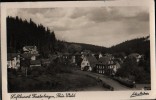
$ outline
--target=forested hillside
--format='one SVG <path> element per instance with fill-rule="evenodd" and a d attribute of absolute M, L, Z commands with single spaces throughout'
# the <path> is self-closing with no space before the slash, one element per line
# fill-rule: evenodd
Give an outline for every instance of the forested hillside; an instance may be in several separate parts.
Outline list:
<path fill-rule="evenodd" d="M 7 45 L 8 51 L 6 51 L 10 53 L 15 52 L 19 52 L 23 46 L 28 46 L 33 45 L 37 46 L 41 54 L 44 56 L 49 53 L 53 53 L 55 50 L 55 44 L 56 40 L 55 35 L 53 31 L 52 32 L 47 28 L 40 24 L 39 26 L 30 19 L 30 21 L 19 19 L 21 18 L 15 17 L 17 18 L 11 17 L 7 17 Z"/>
<path fill-rule="evenodd" d="M 89 50 L 95 53 L 101 52 L 102 53 L 113 53 L 111 54 L 121 53 L 127 55 L 128 55 L 131 53 L 135 53 L 144 54 L 148 59 L 149 57 L 150 49 L 150 45 L 149 36 L 126 41 L 117 45 L 113 46 L 109 48 L 89 44 L 79 43 L 74 43 L 58 40 L 55 38 L 55 34 L 54 31 L 50 31 L 50 29 L 45 27 L 44 26 L 40 24 L 38 25 L 35 23 L 30 19 L 30 21 L 19 19 L 21 18 L 15 17 L 17 18 L 11 17 L 7 17 L 7 45 L 8 51 L 9 53 L 14 52 L 19 52 L 23 46 L 29 45 L 33 45 L 37 46 L 40 52 L 43 56 L 45 56 L 50 53 L 53 53 L 57 51 L 62 52 L 68 52 L 72 53 L 79 52 L 83 50 Z"/>
<path fill-rule="evenodd" d="M 127 55 L 129 55 L 131 53 L 136 53 L 143 54 L 147 57 L 149 58 L 150 52 L 150 45 L 149 36 L 145 37 L 144 37 L 130 40 L 126 41 L 115 46 L 113 46 L 110 48 L 109 49 L 110 52 L 112 53 L 116 53 L 123 52 Z"/>
<path fill-rule="evenodd" d="M 58 41 L 58 44 L 63 47 L 61 48 L 65 48 L 62 50 L 65 51 L 69 52 L 74 53 L 85 50 L 89 50 L 94 53 L 100 53 L 98 52 L 107 53 L 109 48 L 104 47 L 95 45 L 88 44 L 82 43 L 67 42 L 63 41 Z M 74 49 L 76 50 L 73 50 Z"/>

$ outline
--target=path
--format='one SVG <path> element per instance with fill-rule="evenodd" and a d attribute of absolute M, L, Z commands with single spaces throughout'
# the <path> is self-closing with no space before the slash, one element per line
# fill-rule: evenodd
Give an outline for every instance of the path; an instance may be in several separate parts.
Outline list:
<path fill-rule="evenodd" d="M 123 85 L 122 85 L 116 81 L 112 79 L 101 74 L 90 72 L 78 70 L 75 72 L 79 72 L 78 73 L 87 75 L 97 78 L 98 77 L 104 82 L 108 84 L 113 87 L 115 91 L 122 91 L 125 90 L 123 91 L 129 90 L 133 90 L 136 88 L 130 88 Z"/>

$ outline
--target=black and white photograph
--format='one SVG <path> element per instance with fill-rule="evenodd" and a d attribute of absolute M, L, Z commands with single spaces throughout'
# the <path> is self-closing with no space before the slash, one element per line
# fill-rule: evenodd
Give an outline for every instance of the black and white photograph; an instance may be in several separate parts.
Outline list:
<path fill-rule="evenodd" d="M 151 72 L 151 39 L 150 22 L 150 10 L 149 6 L 133 6 L 98 6 L 94 7 L 90 6 L 84 7 L 79 6 L 65 7 L 40 7 L 20 8 L 10 8 L 6 9 L 6 14 L 5 18 L 6 26 L 6 58 L 7 66 L 5 66 L 7 70 L 6 76 L 7 92 L 10 93 L 19 93 L 52 92 L 91 92 L 136 91 L 151 91 L 151 79 L 152 81 Z"/>

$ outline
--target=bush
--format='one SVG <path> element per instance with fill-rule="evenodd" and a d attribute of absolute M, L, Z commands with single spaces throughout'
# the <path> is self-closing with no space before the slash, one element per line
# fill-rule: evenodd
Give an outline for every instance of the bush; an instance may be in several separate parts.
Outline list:
<path fill-rule="evenodd" d="M 119 68 L 116 74 L 116 76 L 118 76 L 126 78 L 133 80 L 137 83 L 143 83 L 143 84 L 151 82 L 150 81 L 150 73 L 149 73 L 144 69 L 143 65 L 146 65 L 144 64 L 139 64 L 134 60 L 136 59 L 131 58 L 127 58 L 123 64 L 122 63 L 121 68 Z"/>
<path fill-rule="evenodd" d="M 51 63 L 46 69 L 45 73 L 48 74 L 54 75 L 58 73 L 71 73 L 74 68 L 73 66 L 69 65 L 65 65 L 62 63 L 57 64 L 59 63 Z"/>

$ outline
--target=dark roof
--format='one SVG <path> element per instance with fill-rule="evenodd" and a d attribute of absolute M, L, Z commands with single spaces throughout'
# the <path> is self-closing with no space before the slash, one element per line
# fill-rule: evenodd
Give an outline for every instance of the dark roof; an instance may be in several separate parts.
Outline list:
<path fill-rule="evenodd" d="M 136 58 L 140 55 L 137 53 L 130 53 L 132 54 L 128 55 L 128 57 L 134 57 Z"/>
<path fill-rule="evenodd" d="M 93 56 L 89 55 L 91 56 L 87 56 L 87 59 L 92 67 L 96 65 L 98 63 L 97 59 Z"/>
<path fill-rule="evenodd" d="M 37 65 L 41 64 L 41 61 L 39 60 L 31 60 L 30 63 L 32 65 Z"/>
<path fill-rule="evenodd" d="M 103 64 L 108 64 L 108 61 L 111 59 L 108 57 L 101 57 L 101 59 L 100 57 L 98 61 Z"/>
<path fill-rule="evenodd" d="M 38 56 L 38 54 L 25 53 L 24 53 L 20 55 L 23 56 L 21 57 L 28 59 L 29 59 L 33 56 Z"/>
<path fill-rule="evenodd" d="M 112 62 L 111 58 L 112 60 L 112 56 L 106 56 L 99 58 L 98 62 L 99 60 L 99 63 L 105 64 L 109 64 L 107 63 L 111 60 Z M 114 61 L 113 62 L 114 64 Z"/>
<path fill-rule="evenodd" d="M 12 60 L 13 58 L 18 56 L 20 54 L 16 53 L 7 53 L 7 60 Z"/>

